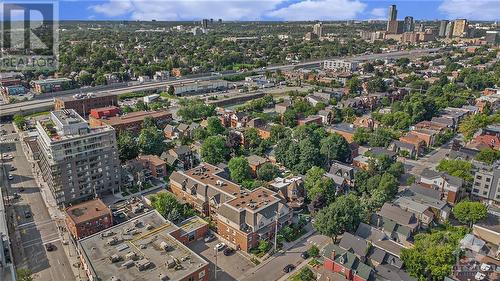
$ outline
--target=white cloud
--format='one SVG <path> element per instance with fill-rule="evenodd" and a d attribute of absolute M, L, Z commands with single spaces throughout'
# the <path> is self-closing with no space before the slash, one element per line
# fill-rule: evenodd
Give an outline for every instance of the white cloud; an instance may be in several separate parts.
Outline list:
<path fill-rule="evenodd" d="M 475 20 L 498 20 L 500 17 L 500 1 L 496 0 L 444 0 L 439 7 L 439 11 L 440 11 L 447 15 L 450 19 L 461 18 L 465 18 Z"/>
<path fill-rule="evenodd" d="M 257 20 L 265 18 L 288 20 L 312 20 L 345 19 L 353 19 L 366 8 L 366 5 L 359 0 L 306 0 L 288 5 L 284 7 L 278 8 L 281 4 L 289 2 L 289 0 L 188 0 L 156 0 L 152 1 L 142 0 L 108 0 L 108 2 L 91 6 L 88 8 L 96 13 L 111 17 L 128 16 L 134 20 L 149 20 L 153 19 L 162 20 L 193 20 L 205 18 L 212 18 L 216 19 L 221 18 L 225 20 Z"/>
<path fill-rule="evenodd" d="M 385 8 L 375 8 L 371 10 L 370 15 L 377 18 L 383 18 L 385 17 L 387 13 Z"/>
<path fill-rule="evenodd" d="M 103 4 L 88 7 L 96 13 L 112 17 L 128 15 L 134 20 L 149 20 L 153 19 L 162 20 L 189 20 L 207 18 L 212 18 L 216 19 L 221 18 L 225 20 L 253 20 L 260 19 L 268 12 L 274 9 L 285 0 L 234 0 L 230 1 L 216 0 L 187 0 L 157 1 L 135 0 L 112 0 Z"/>
<path fill-rule="evenodd" d="M 301 2 L 295 3 L 283 8 L 268 13 L 268 16 L 279 19 L 286 20 L 334 20 L 353 19 L 366 8 L 366 5 L 358 0 L 306 0 Z"/>

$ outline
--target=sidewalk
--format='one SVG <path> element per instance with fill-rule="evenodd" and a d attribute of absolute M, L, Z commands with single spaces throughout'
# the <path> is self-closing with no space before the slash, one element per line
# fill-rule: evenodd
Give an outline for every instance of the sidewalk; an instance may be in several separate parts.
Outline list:
<path fill-rule="evenodd" d="M 76 246 L 72 244 L 66 226 L 64 213 L 60 210 L 54 197 L 48 186 L 39 175 L 35 161 L 31 158 L 31 154 L 26 150 L 30 149 L 22 142 L 21 147 L 26 158 L 31 165 L 33 178 L 38 186 L 43 200 L 51 218 L 53 220 L 57 227 L 58 234 L 62 241 L 62 245 L 71 267 L 75 280 L 81 280 L 79 281 L 87 280 L 85 273 L 82 274 L 80 266 L 80 262 Z M 70 254 L 73 250 L 74 255 Z M 69 237 L 65 237 L 64 233 Z"/>

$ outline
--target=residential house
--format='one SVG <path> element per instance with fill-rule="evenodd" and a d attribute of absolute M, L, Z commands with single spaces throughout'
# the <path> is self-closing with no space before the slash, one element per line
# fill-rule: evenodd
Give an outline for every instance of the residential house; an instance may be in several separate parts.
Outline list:
<path fill-rule="evenodd" d="M 430 207 L 426 205 L 416 201 L 412 201 L 412 200 L 406 197 L 399 197 L 393 201 L 393 204 L 398 206 L 405 211 L 413 213 L 418 220 L 420 221 L 420 225 L 424 227 L 428 227 L 434 220 L 435 216 Z"/>
<path fill-rule="evenodd" d="M 268 159 L 261 157 L 257 155 L 251 155 L 247 157 L 247 160 L 249 164 L 251 171 L 252 175 L 255 176 L 257 175 L 257 171 L 263 164 L 271 162 Z"/>
<path fill-rule="evenodd" d="M 159 157 L 155 155 L 138 155 L 137 159 L 145 169 L 149 170 L 152 176 L 156 178 L 163 178 L 167 176 L 167 171 L 166 162 L 164 161 Z"/>
<path fill-rule="evenodd" d="M 217 233 L 240 250 L 247 251 L 258 246 L 260 241 L 272 239 L 275 234 L 276 228 L 280 229 L 285 226 L 290 224 L 292 219 L 293 213 L 284 200 L 279 197 L 276 193 L 263 187 L 250 191 L 245 191 L 241 192 L 233 198 L 223 203 L 217 211 Z"/>
<path fill-rule="evenodd" d="M 355 173 L 357 172 L 356 168 L 354 166 L 337 161 L 334 160 L 331 165 L 328 173 L 330 174 L 339 176 L 345 179 L 347 184 L 351 186 L 354 186 Z"/>
<path fill-rule="evenodd" d="M 354 141 L 354 134 L 356 130 L 353 124 L 343 123 L 339 123 L 330 126 L 326 128 L 327 131 L 331 133 L 337 133 L 344 137 L 349 143 L 355 142 Z"/>
<path fill-rule="evenodd" d="M 435 139 L 439 132 L 434 130 L 428 129 L 415 129 L 411 131 L 411 134 L 424 141 L 426 146 L 429 147 L 434 145 Z"/>
<path fill-rule="evenodd" d="M 318 113 L 317 115 L 322 117 L 322 123 L 326 125 L 332 124 L 334 116 L 334 112 L 330 109 L 329 108 L 325 108 L 325 109 L 318 111 Z"/>
<path fill-rule="evenodd" d="M 417 149 L 414 144 L 412 144 L 396 140 L 395 140 L 388 146 L 388 150 L 389 149 L 400 155 L 403 155 L 413 159 L 417 157 L 419 154 Z"/>
<path fill-rule="evenodd" d="M 194 165 L 196 160 L 192 150 L 189 146 L 184 145 L 180 145 L 169 150 L 167 152 L 163 152 L 160 158 L 164 160 L 169 166 L 173 167 L 177 167 L 178 169 L 187 170 L 191 169 Z"/>
<path fill-rule="evenodd" d="M 439 190 L 446 201 L 452 204 L 457 203 L 461 199 L 464 192 L 464 181 L 460 178 L 443 173 L 437 172 L 428 168 L 425 168 L 420 175 L 420 182 L 423 186 L 434 189 Z"/>
<path fill-rule="evenodd" d="M 444 132 L 446 129 L 447 127 L 448 129 L 447 125 L 441 123 L 429 121 L 422 121 L 414 125 L 414 128 L 417 129 L 427 129 L 436 131 L 440 133 Z"/>
<path fill-rule="evenodd" d="M 402 191 L 403 192 L 398 193 L 397 198 L 405 198 L 414 202 L 430 207 L 432 212 L 436 215 L 438 220 L 441 222 L 448 220 L 451 211 L 451 207 L 447 203 L 447 202 L 442 200 L 442 193 L 438 190 L 428 188 L 419 184 L 414 184 L 409 187 Z"/>
<path fill-rule="evenodd" d="M 324 259 L 323 267 L 328 270 L 339 274 L 347 280 L 362 280 L 366 281 L 371 280 L 375 280 L 375 274 L 373 269 L 369 266 L 361 261 L 355 254 L 343 249 L 335 244 L 328 244 L 323 250 L 322 255 Z"/>
<path fill-rule="evenodd" d="M 302 177 L 296 176 L 295 177 L 279 178 L 281 177 L 276 178 L 272 181 L 268 183 L 268 188 L 277 193 L 280 197 L 284 198 L 289 206 L 294 210 L 300 209 L 304 205 L 305 192 L 303 184 L 304 184 Z"/>
<path fill-rule="evenodd" d="M 290 100 L 286 100 L 280 103 L 275 104 L 275 111 L 280 114 L 283 115 L 286 111 L 287 110 L 292 107 L 292 104 Z"/>
<path fill-rule="evenodd" d="M 178 131 L 176 126 L 169 124 L 167 124 L 163 130 L 165 138 L 170 139 L 176 139 L 178 136 Z"/>
<path fill-rule="evenodd" d="M 355 157 L 352 162 L 353 166 L 354 166 L 362 170 L 368 171 L 367 170 L 369 169 L 369 162 L 370 158 L 369 157 L 362 155 L 358 155 L 360 156 Z"/>
<path fill-rule="evenodd" d="M 433 117 L 431 120 L 431 122 L 440 124 L 445 126 L 450 129 L 454 130 L 457 128 L 458 124 L 456 119 L 445 116 L 440 116 L 442 117 Z"/>
<path fill-rule="evenodd" d="M 323 117 L 319 115 L 311 115 L 307 117 L 300 119 L 297 121 L 299 126 L 304 125 L 315 124 L 322 125 L 323 123 Z"/>
<path fill-rule="evenodd" d="M 474 149 L 479 151 L 483 149 L 489 148 L 497 150 L 500 150 L 500 139 L 498 136 L 494 135 L 489 135 L 483 134 L 485 135 L 480 135 L 475 137 L 471 142 L 466 145 L 467 148 Z"/>
<path fill-rule="evenodd" d="M 369 130 L 373 130 L 379 127 L 379 122 L 369 116 L 362 116 L 360 117 L 356 117 L 356 118 L 353 123 L 353 125 L 357 128 L 365 128 Z"/>
<path fill-rule="evenodd" d="M 407 241 L 411 238 L 413 232 L 414 234 L 419 227 L 419 222 L 413 213 L 405 211 L 398 206 L 390 203 L 385 203 L 381 209 L 376 213 L 372 215 L 371 220 L 371 224 L 382 229 L 391 239 L 399 243 L 408 245 L 411 244 Z"/>
<path fill-rule="evenodd" d="M 412 132 L 411 132 L 403 136 L 402 136 L 398 139 L 402 142 L 413 145 L 416 151 L 418 157 L 424 153 L 426 145 L 426 142 L 423 140 L 417 135 Z"/>
<path fill-rule="evenodd" d="M 237 112 L 231 115 L 231 127 L 234 128 L 242 128 L 246 127 L 248 121 L 249 123 L 250 119 L 250 116 L 243 112 Z"/>

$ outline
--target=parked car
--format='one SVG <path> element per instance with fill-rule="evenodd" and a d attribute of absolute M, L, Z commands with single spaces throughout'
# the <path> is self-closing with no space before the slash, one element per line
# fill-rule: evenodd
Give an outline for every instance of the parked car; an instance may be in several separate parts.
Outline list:
<path fill-rule="evenodd" d="M 224 249 L 226 245 L 224 244 L 226 243 L 219 243 L 214 247 L 214 251 L 215 250 L 218 252 Z"/>
<path fill-rule="evenodd" d="M 29 210 L 25 210 L 24 213 L 25 218 L 31 218 L 32 216 L 31 212 Z"/>
<path fill-rule="evenodd" d="M 9 174 L 8 177 L 9 180 L 13 180 L 14 178 L 15 177 L 11 174 Z"/>
<path fill-rule="evenodd" d="M 304 259 L 305 259 L 309 258 L 309 254 L 306 250 L 305 252 L 301 253 L 301 257 Z"/>
<path fill-rule="evenodd" d="M 18 169 L 14 166 L 11 166 L 10 169 L 10 171 L 14 171 Z"/>
<path fill-rule="evenodd" d="M 56 249 L 55 245 L 51 243 L 47 243 L 46 245 L 45 243 L 46 250 L 50 252 L 50 251 L 54 251 Z"/>
<path fill-rule="evenodd" d="M 215 235 L 214 235 L 211 233 L 210 233 L 206 235 L 204 239 L 204 242 L 207 243 L 213 241 L 215 239 Z"/>
<path fill-rule="evenodd" d="M 286 265 L 283 269 L 283 272 L 288 273 L 289 273 L 295 269 L 295 265 L 291 264 Z"/>
<path fill-rule="evenodd" d="M 226 247 L 223 252 L 223 253 L 225 256 L 229 256 L 233 254 L 235 251 L 234 249 L 230 247 Z"/>

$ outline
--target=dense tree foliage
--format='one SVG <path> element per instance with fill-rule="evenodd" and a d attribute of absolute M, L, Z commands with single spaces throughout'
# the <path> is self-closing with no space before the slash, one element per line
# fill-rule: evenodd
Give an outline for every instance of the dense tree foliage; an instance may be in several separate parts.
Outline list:
<path fill-rule="evenodd" d="M 482 149 L 475 157 L 476 160 L 492 165 L 495 161 L 500 160 L 500 151 L 490 148 L 484 148 L 486 149 Z"/>
<path fill-rule="evenodd" d="M 174 222 L 179 222 L 185 219 L 195 215 L 194 210 L 189 206 L 185 204 L 182 204 L 178 202 L 174 195 L 168 192 L 161 192 L 151 197 L 151 204 L 153 208 L 154 208 L 163 216 L 168 220 Z"/>
<path fill-rule="evenodd" d="M 251 172 L 250 167 L 248 161 L 245 157 L 241 156 L 239 157 L 234 157 L 228 162 L 228 166 L 230 173 L 231 179 L 237 183 L 241 183 L 246 180 L 250 179 L 251 175 Z"/>
<path fill-rule="evenodd" d="M 122 131 L 118 136 L 117 144 L 118 148 L 119 157 L 122 162 L 132 159 L 136 158 L 137 157 L 139 152 L 139 148 L 137 142 L 133 137 L 129 131 Z"/>
<path fill-rule="evenodd" d="M 480 202 L 462 201 L 454 206 L 452 211 L 454 216 L 461 222 L 470 226 L 475 223 L 481 220 L 486 218 L 487 214 L 487 209 L 486 205 Z"/>
<path fill-rule="evenodd" d="M 202 160 L 211 164 L 216 165 L 224 161 L 226 156 L 227 156 L 228 152 L 225 145 L 225 139 L 221 136 L 209 136 L 203 143 L 201 149 L 201 154 Z"/>
<path fill-rule="evenodd" d="M 438 171 L 445 172 L 453 176 L 461 178 L 467 182 L 473 182 L 472 169 L 472 163 L 468 161 L 457 159 L 442 159 L 436 168 Z"/>
<path fill-rule="evenodd" d="M 278 167 L 277 166 L 270 163 L 266 163 L 262 165 L 262 166 L 258 168 L 257 173 L 257 177 L 259 180 L 270 181 L 279 176 L 280 175 L 280 171 Z"/>

